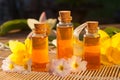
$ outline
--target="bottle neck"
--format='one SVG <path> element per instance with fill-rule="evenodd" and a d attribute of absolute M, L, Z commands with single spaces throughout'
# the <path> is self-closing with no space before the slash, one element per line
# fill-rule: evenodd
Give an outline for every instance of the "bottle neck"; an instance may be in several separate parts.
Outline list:
<path fill-rule="evenodd" d="M 71 20 L 63 20 L 59 19 L 59 21 L 58 25 L 61 26 L 73 26 L 73 23 L 72 25 Z"/>
<path fill-rule="evenodd" d="M 59 21 L 59 24 L 72 24 L 71 21 L 67 22 Z"/>
<path fill-rule="evenodd" d="M 57 27 L 73 27 L 73 24 L 71 23 L 72 17 L 68 18 L 70 17 L 66 18 L 64 18 L 58 17 L 59 23 L 58 22 Z"/>
<path fill-rule="evenodd" d="M 59 22 L 57 25 L 57 27 L 73 27 L 73 24 L 70 22 Z"/>

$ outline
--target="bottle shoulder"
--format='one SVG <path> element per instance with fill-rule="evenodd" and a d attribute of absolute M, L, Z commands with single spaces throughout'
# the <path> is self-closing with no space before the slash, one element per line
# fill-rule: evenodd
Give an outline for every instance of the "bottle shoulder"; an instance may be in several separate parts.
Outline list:
<path fill-rule="evenodd" d="M 32 37 L 38 37 L 43 38 L 48 36 L 45 34 L 40 34 L 34 33 L 33 32 Z"/>
<path fill-rule="evenodd" d="M 70 23 L 65 23 L 59 22 L 57 25 L 57 27 L 63 27 L 67 26 L 68 27 L 72 27 L 73 25 L 73 23 L 69 22 Z"/>
<path fill-rule="evenodd" d="M 100 34 L 96 33 L 94 34 L 84 34 L 84 37 L 96 38 L 100 38 Z"/>

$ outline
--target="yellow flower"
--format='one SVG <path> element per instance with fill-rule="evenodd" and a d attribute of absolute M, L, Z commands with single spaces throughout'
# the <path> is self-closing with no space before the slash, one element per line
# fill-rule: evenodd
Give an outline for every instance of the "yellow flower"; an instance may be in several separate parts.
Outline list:
<path fill-rule="evenodd" d="M 101 49 L 101 63 L 105 64 L 106 65 L 116 64 L 120 65 L 120 58 L 119 60 L 120 52 L 120 33 L 118 33 L 112 36 L 112 38 L 109 37 L 104 31 L 100 30 L 99 29 L 100 39 L 101 43 L 100 41 Z"/>
<path fill-rule="evenodd" d="M 31 42 L 27 39 L 26 38 L 25 43 L 24 45 L 22 42 L 16 41 L 12 41 L 14 40 L 9 41 L 9 46 L 12 53 L 13 54 L 9 55 L 9 57 L 13 63 L 17 64 L 18 65 L 26 65 L 28 60 L 30 59 L 31 51 L 30 47 L 28 47 L 32 44 L 28 44 Z"/>

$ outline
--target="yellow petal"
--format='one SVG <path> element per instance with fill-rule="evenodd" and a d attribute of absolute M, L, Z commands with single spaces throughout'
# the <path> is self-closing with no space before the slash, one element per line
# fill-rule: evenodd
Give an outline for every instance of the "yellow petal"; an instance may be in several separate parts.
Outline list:
<path fill-rule="evenodd" d="M 99 35 L 100 33 L 100 39 L 102 43 L 104 40 L 110 39 L 109 35 L 104 31 L 102 30 L 98 30 Z"/>
<path fill-rule="evenodd" d="M 105 40 L 101 42 L 100 43 L 101 51 L 101 55 L 106 55 L 107 51 L 106 51 L 110 46 L 111 48 L 111 39 L 106 39 L 108 40 Z"/>
<path fill-rule="evenodd" d="M 108 49 L 111 45 L 111 40 L 109 36 L 106 32 L 102 30 L 98 30 L 98 32 L 100 35 L 100 41 L 101 53 L 103 55 L 107 54 L 106 53 L 107 47 Z"/>
<path fill-rule="evenodd" d="M 108 59 L 106 55 L 102 55 L 100 56 L 101 58 L 101 63 L 104 65 L 112 65 L 112 64 Z"/>
<path fill-rule="evenodd" d="M 9 40 L 9 45 L 10 49 L 13 53 L 18 55 L 18 54 L 22 55 L 22 53 L 26 51 L 25 45 L 21 42 L 17 41 L 15 41 L 11 40 L 10 42 Z"/>
<path fill-rule="evenodd" d="M 120 65 L 120 57 L 119 59 L 120 55 L 120 50 L 119 50 L 116 48 L 111 47 L 107 50 L 107 54 L 106 55 L 109 61 L 115 63 L 113 64 L 117 64 Z"/>
<path fill-rule="evenodd" d="M 10 55 L 9 56 L 10 60 L 14 63 L 20 65 L 24 65 L 23 58 L 24 60 L 24 56 L 16 55 L 13 53 Z"/>
<path fill-rule="evenodd" d="M 119 48 L 120 46 L 120 33 L 118 33 L 113 36 L 112 37 L 112 47 L 117 48 Z"/>
<path fill-rule="evenodd" d="M 28 56 L 30 58 L 32 53 L 32 42 L 31 39 L 28 38 L 25 40 L 26 51 L 28 52 L 26 53 L 27 55 L 26 56 Z M 28 53 L 28 54 L 27 53 Z"/>

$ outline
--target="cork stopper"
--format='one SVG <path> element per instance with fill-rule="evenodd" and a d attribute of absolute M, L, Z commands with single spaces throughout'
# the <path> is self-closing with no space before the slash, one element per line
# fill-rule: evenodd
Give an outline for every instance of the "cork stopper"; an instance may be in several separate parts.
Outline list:
<path fill-rule="evenodd" d="M 47 24 L 43 23 L 36 23 L 34 24 L 35 28 L 34 30 L 35 32 L 36 33 L 40 33 L 38 34 L 42 33 L 46 33 L 47 29 Z"/>
<path fill-rule="evenodd" d="M 57 18 L 63 22 L 70 22 L 72 19 L 71 15 L 71 11 L 59 11 L 59 18 Z"/>
<path fill-rule="evenodd" d="M 95 33 L 98 29 L 98 21 L 89 21 L 88 20 L 87 25 L 88 32 L 93 33 Z"/>

